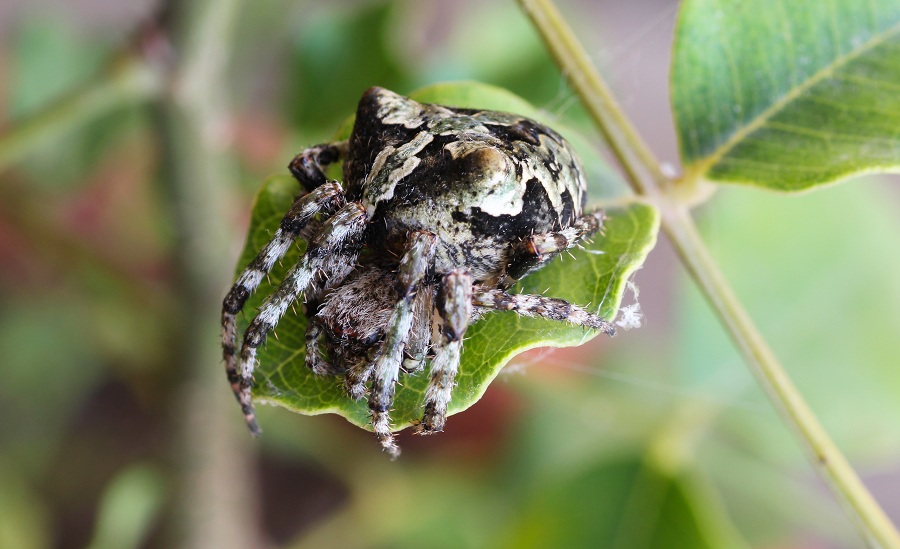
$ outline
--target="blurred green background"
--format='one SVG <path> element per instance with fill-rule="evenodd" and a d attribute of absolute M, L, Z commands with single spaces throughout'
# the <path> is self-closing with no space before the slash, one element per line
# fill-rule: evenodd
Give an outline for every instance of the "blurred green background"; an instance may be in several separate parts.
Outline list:
<path fill-rule="evenodd" d="M 525 19 L 510 0 L 177 2 L 93 0 L 2 0 L 0 9 L 0 548 L 261 547 L 779 547 L 862 547 L 856 532 L 821 483 L 663 240 L 636 277 L 647 326 L 575 349 L 531 352 L 516 359 L 475 407 L 450 419 L 446 433 L 423 439 L 402 432 L 403 458 L 390 463 L 369 434 L 335 417 L 301 417 L 272 407 L 259 410 L 265 436 L 250 441 L 217 359 L 218 303 L 228 287 L 255 189 L 270 174 L 282 172 L 295 151 L 328 139 L 367 86 L 381 85 L 402 93 L 438 81 L 472 79 L 506 87 L 591 137 L 590 125 Z M 894 520 L 900 520 L 900 192 L 888 179 L 868 178 L 794 197 L 726 187 L 698 212 L 711 249 L 810 404 Z M 677 150 L 668 109 L 667 68 L 676 3 L 667 0 L 565 1 L 560 6 L 661 160 L 677 167 Z M 133 69 L 148 64 L 164 81 Z"/>

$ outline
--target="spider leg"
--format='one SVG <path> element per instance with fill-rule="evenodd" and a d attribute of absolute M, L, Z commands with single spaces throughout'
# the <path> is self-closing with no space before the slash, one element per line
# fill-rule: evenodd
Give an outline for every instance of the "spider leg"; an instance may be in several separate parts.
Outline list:
<path fill-rule="evenodd" d="M 306 191 L 310 192 L 314 189 L 326 183 L 326 177 L 323 171 L 327 166 L 339 160 L 347 152 L 347 141 L 338 143 L 323 144 L 308 148 L 296 156 L 289 164 L 289 170 Z"/>
<path fill-rule="evenodd" d="M 317 375 L 339 375 L 342 371 L 339 367 L 328 361 L 334 359 L 321 356 L 320 350 L 325 340 L 322 324 L 314 317 L 310 317 L 308 320 L 306 336 L 306 354 L 305 361 L 307 368 Z"/>
<path fill-rule="evenodd" d="M 514 311 L 521 315 L 532 317 L 536 316 L 570 323 L 599 330 L 611 336 L 617 335 L 614 326 L 602 318 L 564 300 L 540 295 L 522 294 L 511 294 L 502 290 L 476 286 L 472 294 L 472 301 L 473 305 L 490 309 Z"/>
<path fill-rule="evenodd" d="M 402 367 L 406 372 L 416 372 L 422 369 L 432 338 L 432 312 L 434 308 L 433 302 L 434 298 L 433 292 L 421 288 L 415 294 L 412 304 L 412 321 L 409 335 L 405 346 Z M 344 380 L 344 389 L 349 396 L 357 401 L 366 395 L 366 384 L 370 378 L 374 369 L 374 360 L 365 360 L 357 362 L 346 369 Z"/>
<path fill-rule="evenodd" d="M 413 305 L 416 294 L 423 279 L 433 265 L 437 241 L 435 235 L 422 231 L 416 231 L 411 234 L 406 245 L 406 250 L 400 262 L 398 275 L 400 299 L 395 307 L 387 326 L 384 340 L 374 361 L 372 390 L 369 399 L 369 407 L 372 414 L 372 422 L 375 433 L 385 450 L 393 457 L 399 456 L 399 449 L 393 439 L 390 424 L 389 411 L 392 406 L 400 368 L 413 324 Z"/>
<path fill-rule="evenodd" d="M 425 410 L 422 421 L 415 427 L 418 434 L 429 434 L 442 431 L 446 420 L 446 413 L 459 364 L 464 335 L 472 315 L 472 277 L 466 270 L 458 269 L 444 274 L 438 305 L 441 321 L 441 336 L 431 366 L 431 376 L 425 397 Z"/>
<path fill-rule="evenodd" d="M 581 241 L 597 232 L 602 228 L 605 217 L 601 210 L 596 210 L 577 219 L 568 227 L 560 231 L 533 235 L 522 241 L 515 247 L 511 260 L 506 268 L 505 278 L 502 282 L 502 287 L 508 287 L 531 271 L 539 267 L 555 257 L 560 253 L 576 245 Z"/>
<path fill-rule="evenodd" d="M 366 393 L 366 384 L 371 376 L 374 369 L 374 362 L 369 360 L 365 360 L 357 362 L 347 369 L 347 373 L 344 379 L 344 389 L 348 395 L 356 401 L 364 397 Z"/>
<path fill-rule="evenodd" d="M 236 395 L 241 405 L 247 422 L 252 432 L 258 433 L 250 392 L 253 372 L 256 365 L 256 350 L 265 340 L 268 333 L 275 327 L 290 305 L 310 284 L 315 276 L 335 264 L 334 258 L 341 255 L 344 259 L 340 262 L 354 264 L 362 244 L 362 238 L 367 222 L 366 210 L 358 203 L 353 202 L 347 204 L 326 221 L 319 232 L 310 241 L 307 251 L 298 263 L 290 270 L 274 293 L 267 298 L 245 332 L 240 355 L 239 387 Z"/>
<path fill-rule="evenodd" d="M 408 342 L 405 351 L 405 357 L 402 365 L 405 371 L 410 372 L 419 371 L 424 365 L 432 335 L 432 313 L 434 309 L 434 298 L 433 291 L 427 291 L 423 288 L 416 293 L 412 306 L 413 312 L 413 322 Z"/>
<path fill-rule="evenodd" d="M 240 394 L 241 383 L 235 354 L 237 337 L 236 315 L 243 307 L 247 299 L 273 267 L 284 255 L 315 214 L 321 211 L 330 212 L 343 203 L 343 190 L 335 181 L 315 189 L 309 193 L 297 198 L 288 212 L 282 220 L 279 228 L 270 240 L 241 274 L 223 301 L 222 324 L 222 347 L 227 375 L 236 396 Z"/>

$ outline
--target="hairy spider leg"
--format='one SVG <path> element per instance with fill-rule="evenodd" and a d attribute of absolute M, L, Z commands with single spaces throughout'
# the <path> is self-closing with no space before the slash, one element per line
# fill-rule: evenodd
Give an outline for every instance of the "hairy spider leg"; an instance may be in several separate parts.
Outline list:
<path fill-rule="evenodd" d="M 323 184 L 327 181 L 324 168 L 337 161 L 346 154 L 348 145 L 347 141 L 337 143 L 322 144 L 311 147 L 298 154 L 289 164 L 289 169 L 293 175 L 308 193 Z"/>
<path fill-rule="evenodd" d="M 324 170 L 330 165 L 347 156 L 348 144 L 346 140 L 341 142 L 320 144 L 304 150 L 294 157 L 288 166 L 291 173 L 304 189 L 308 192 L 325 184 L 328 180 Z M 305 295 L 308 304 L 312 302 L 313 311 L 324 289 L 314 280 Z M 307 240 L 319 230 L 315 219 L 298 235 Z"/>
<path fill-rule="evenodd" d="M 520 315 L 532 317 L 541 317 L 599 330 L 611 336 L 616 336 L 615 327 L 597 315 L 591 313 L 581 307 L 572 304 L 562 299 L 530 294 L 511 294 L 502 290 L 476 286 L 472 294 L 472 302 L 475 306 L 498 310 L 514 311 Z"/>
<path fill-rule="evenodd" d="M 589 237 L 602 229 L 605 216 L 600 209 L 577 218 L 569 227 L 557 232 L 551 232 L 533 235 L 522 241 L 515 247 L 512 260 L 506 269 L 506 278 L 502 286 L 508 287 L 528 273 L 551 260 L 564 251 L 579 244 L 583 240 Z"/>
<path fill-rule="evenodd" d="M 222 346 L 227 376 L 236 397 L 241 401 L 241 376 L 238 370 L 235 356 L 237 339 L 236 318 L 249 296 L 258 286 L 277 261 L 286 254 L 291 245 L 314 215 L 320 212 L 329 213 L 344 203 L 343 190 L 337 182 L 330 182 L 319 187 L 295 200 L 291 208 L 282 220 L 279 228 L 270 240 L 241 274 L 223 301 L 222 324 Z"/>
<path fill-rule="evenodd" d="M 417 372 L 423 368 L 432 338 L 432 317 L 434 313 L 434 291 L 426 291 L 424 285 L 416 294 L 412 307 L 413 311 L 413 322 L 408 342 L 405 351 L 405 357 L 402 364 L 403 369 L 408 372 Z"/>
<path fill-rule="evenodd" d="M 347 374 L 344 378 L 344 390 L 351 399 L 358 400 L 366 395 L 366 384 L 372 376 L 372 372 L 375 368 L 375 361 L 373 355 L 371 360 L 362 360 L 350 366 L 347 370 Z"/>
<path fill-rule="evenodd" d="M 433 291 L 427 291 L 424 285 L 415 294 L 412 305 L 412 322 L 402 361 L 402 368 L 409 373 L 418 372 L 424 367 L 429 347 L 432 341 L 432 319 L 434 308 L 434 298 Z M 366 393 L 366 384 L 369 380 L 374 369 L 374 360 L 363 360 L 351 366 L 345 372 L 335 371 L 344 374 L 344 390 L 351 398 L 358 400 L 364 397 Z"/>
<path fill-rule="evenodd" d="M 306 337 L 306 354 L 305 361 L 306 367 L 310 369 L 315 375 L 339 375 L 343 372 L 341 368 L 332 364 L 323 358 L 320 354 L 320 349 L 322 344 L 325 340 L 324 333 L 324 327 L 313 315 L 308 318 Z"/>
<path fill-rule="evenodd" d="M 276 325 L 291 304 L 310 284 L 317 275 L 329 276 L 335 274 L 328 272 L 336 264 L 335 257 L 342 257 L 340 264 L 355 263 L 363 241 L 362 237 L 367 223 L 367 217 L 364 206 L 352 201 L 339 210 L 323 224 L 320 230 L 310 241 L 306 252 L 298 263 L 289 271 L 280 285 L 266 300 L 245 332 L 240 355 L 240 386 L 237 395 L 249 427 L 254 434 L 259 433 L 251 397 L 252 376 L 256 365 L 256 350 L 265 340 L 267 335 Z"/>
<path fill-rule="evenodd" d="M 431 376 L 425 396 L 425 409 L 422 420 L 416 427 L 417 434 L 429 434 L 442 431 L 446 421 L 447 406 L 451 398 L 451 392 L 459 365 L 464 335 L 472 315 L 472 289 L 473 283 L 471 275 L 465 269 L 455 269 L 444 275 L 438 300 L 438 308 L 441 320 L 440 336 L 435 347 L 435 355 L 431 365 Z"/>
<path fill-rule="evenodd" d="M 473 291 L 473 304 L 480 307 L 502 310 L 512 310 L 524 316 L 539 316 L 600 330 L 611 336 L 616 335 L 616 330 L 610 323 L 578 306 L 561 299 L 525 294 L 510 294 L 501 289 L 496 289 L 479 286 Z M 596 210 L 580 217 L 570 226 L 560 231 L 533 235 L 520 244 L 518 252 L 507 269 L 507 274 L 513 281 L 562 252 L 577 245 L 581 241 L 602 229 L 605 216 L 601 210 Z"/>
<path fill-rule="evenodd" d="M 386 329 L 386 335 L 374 362 L 372 391 L 369 397 L 369 404 L 374 432 L 384 448 L 393 458 L 397 457 L 400 451 L 393 438 L 390 425 L 389 411 L 393 403 L 396 383 L 413 322 L 413 305 L 417 291 L 426 275 L 433 267 L 437 243 L 436 235 L 423 231 L 416 231 L 410 234 L 404 254 L 399 264 L 398 281 L 400 298 L 391 316 Z"/>

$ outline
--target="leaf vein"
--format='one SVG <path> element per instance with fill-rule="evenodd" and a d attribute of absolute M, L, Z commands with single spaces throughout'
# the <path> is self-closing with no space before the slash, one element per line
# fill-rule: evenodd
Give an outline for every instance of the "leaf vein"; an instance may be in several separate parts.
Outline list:
<path fill-rule="evenodd" d="M 779 122 L 771 121 L 766 123 L 764 127 L 790 133 L 812 137 L 826 141 L 839 140 L 855 142 L 879 142 L 889 144 L 897 143 L 896 139 L 877 136 L 873 136 L 853 134 L 848 134 L 822 131 L 807 127 Z"/>

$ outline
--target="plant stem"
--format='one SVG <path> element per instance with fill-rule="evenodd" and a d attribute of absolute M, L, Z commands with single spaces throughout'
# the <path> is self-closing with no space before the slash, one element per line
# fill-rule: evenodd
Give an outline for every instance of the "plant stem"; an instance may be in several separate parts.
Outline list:
<path fill-rule="evenodd" d="M 161 90 L 162 78 L 158 70 L 132 54 L 125 54 L 110 63 L 95 80 L 69 94 L 38 113 L 23 120 L 0 137 L 0 172 L 19 161 L 31 151 L 65 132 L 120 106 L 155 97 Z"/>
<path fill-rule="evenodd" d="M 752 321 L 707 250 L 688 210 L 672 196 L 673 182 L 663 174 L 657 161 L 616 102 L 610 90 L 591 63 L 590 59 L 550 0 L 518 0 L 521 6 L 531 19 L 558 64 L 610 145 L 635 192 L 646 196 L 661 209 L 661 225 L 691 275 L 700 287 L 775 406 L 797 435 L 813 463 L 863 534 L 869 544 L 880 547 L 900 548 L 900 535 L 816 418 Z"/>
<path fill-rule="evenodd" d="M 238 169 L 230 150 L 230 114 L 227 74 L 238 10 L 244 4 L 236 0 L 193 0 L 189 2 L 171 2 L 170 27 L 163 30 L 173 34 L 174 61 L 165 98 L 156 108 L 162 143 L 163 172 L 161 178 L 177 239 L 172 255 L 179 274 L 180 323 L 175 329 L 178 345 L 173 358 L 182 381 L 179 387 L 175 428 L 179 435 L 176 460 L 179 467 L 178 495 L 171 544 L 175 547 L 229 549 L 266 546 L 261 537 L 253 448 L 231 395 L 221 366 L 220 327 L 221 301 L 231 280 L 232 266 L 229 243 L 234 241 L 225 204 L 226 193 L 237 186 Z"/>

